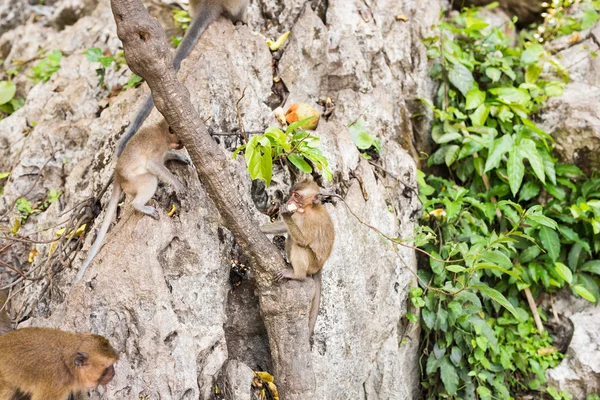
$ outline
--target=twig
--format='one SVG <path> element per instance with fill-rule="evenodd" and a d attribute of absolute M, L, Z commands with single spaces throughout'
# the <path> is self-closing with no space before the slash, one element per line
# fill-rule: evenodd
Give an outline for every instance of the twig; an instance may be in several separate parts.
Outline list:
<path fill-rule="evenodd" d="M 19 270 L 19 269 L 8 264 L 1 260 L 0 261 L 0 265 L 1 265 L 13 271 L 18 274 L 24 279 L 28 279 L 23 273 L 23 272 Z"/>
<path fill-rule="evenodd" d="M 528 287 L 524 290 L 527 300 L 528 304 L 533 313 L 533 317 L 537 328 L 539 333 L 543 333 L 544 329 L 541 319 L 538 312 L 537 311 L 537 307 L 532 295 L 532 294 L 529 288 Z M 535 312 L 532 311 L 535 310 Z"/>
<path fill-rule="evenodd" d="M 248 141 L 248 138 L 245 131 L 243 121 L 240 110 L 239 104 L 244 98 L 247 87 L 244 87 L 241 97 L 237 100 L 236 105 L 236 109 L 239 127 L 239 130 L 245 143 L 249 142 Z"/>

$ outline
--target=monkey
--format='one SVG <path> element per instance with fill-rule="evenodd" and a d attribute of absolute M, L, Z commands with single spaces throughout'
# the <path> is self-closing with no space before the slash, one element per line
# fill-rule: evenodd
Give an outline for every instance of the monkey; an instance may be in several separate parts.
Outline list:
<path fill-rule="evenodd" d="M 292 186 L 289 193 L 289 199 L 282 208 L 281 220 L 274 223 L 261 226 L 261 231 L 266 234 L 275 234 L 288 233 L 285 245 L 286 254 L 292 268 L 279 271 L 274 279 L 278 282 L 286 279 L 303 280 L 309 275 L 313 275 L 316 285 L 316 292 L 311 304 L 311 309 L 309 315 L 309 337 L 313 336 L 317 315 L 319 311 L 322 285 L 322 267 L 331 254 L 335 238 L 334 225 L 329 213 L 322 203 L 320 188 L 313 180 L 304 180 Z"/>
<path fill-rule="evenodd" d="M 0 335 L 8 332 L 12 330 L 12 325 L 11 320 L 9 316 L 6 303 L 8 299 L 8 294 L 4 291 L 0 291 Z"/>
<path fill-rule="evenodd" d="M 67 398 L 82 398 L 87 391 L 94 389 L 99 385 L 107 385 L 115 375 L 114 365 L 118 360 L 118 354 L 106 338 L 99 335 L 87 333 L 72 333 L 50 328 L 21 328 L 0 336 L 0 400 L 26 399 L 33 400 L 67 400 Z"/>
<path fill-rule="evenodd" d="M 189 27 L 183 39 L 177 49 L 173 61 L 173 66 L 176 73 L 179 70 L 181 62 L 187 57 L 198 41 L 200 37 L 207 27 L 222 14 L 226 16 L 234 22 L 238 22 L 247 23 L 247 9 L 249 0 L 190 0 L 190 15 L 193 19 L 192 23 Z M 120 156 L 128 142 L 143 123 L 150 113 L 154 105 L 153 100 L 150 94 L 140 108 L 126 132 L 120 139 L 117 150 L 117 156 Z"/>
<path fill-rule="evenodd" d="M 173 186 L 177 192 L 183 192 L 183 186 L 178 180 L 164 165 L 165 161 L 173 160 L 188 164 L 192 163 L 188 157 L 173 151 L 175 149 L 181 149 L 183 146 L 177 135 L 169 128 L 167 122 L 163 119 L 159 124 L 143 128 L 127 145 L 122 155 L 118 157 L 114 174 L 114 182 L 113 191 L 107 206 L 107 211 L 94 243 L 80 269 L 74 281 L 73 286 L 82 279 L 86 269 L 101 248 L 105 236 L 115 214 L 122 191 L 133 197 L 132 206 L 138 211 L 155 219 L 159 219 L 159 213 L 155 208 L 145 204 L 154 196 L 159 179 Z"/>

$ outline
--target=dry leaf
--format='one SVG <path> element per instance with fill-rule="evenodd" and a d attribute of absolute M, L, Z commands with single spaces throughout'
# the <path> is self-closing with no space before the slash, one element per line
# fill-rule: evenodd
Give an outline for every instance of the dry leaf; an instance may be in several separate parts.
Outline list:
<path fill-rule="evenodd" d="M 28 260 L 29 263 L 33 263 L 34 259 L 38 256 L 39 256 L 39 253 L 37 249 L 35 248 L 34 248 L 30 251 L 29 255 Z"/>
<path fill-rule="evenodd" d="M 171 217 L 176 213 L 177 209 L 176 205 L 174 204 L 172 204 L 171 207 L 167 213 L 168 216 Z"/>
<path fill-rule="evenodd" d="M 403 14 L 397 14 L 399 15 L 395 15 L 397 16 L 395 17 L 397 21 L 401 21 L 406 22 L 408 21 L 408 18 Z"/>

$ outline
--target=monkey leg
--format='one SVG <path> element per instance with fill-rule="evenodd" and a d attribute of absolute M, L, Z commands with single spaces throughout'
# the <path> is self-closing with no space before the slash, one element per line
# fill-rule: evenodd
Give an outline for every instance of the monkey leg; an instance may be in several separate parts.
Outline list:
<path fill-rule="evenodd" d="M 183 186 L 175 176 L 162 164 L 155 161 L 149 161 L 147 165 L 148 171 L 155 175 L 159 179 L 173 186 L 177 192 L 182 192 L 184 188 Z"/>
<path fill-rule="evenodd" d="M 136 181 L 137 185 L 137 191 L 134 199 L 132 202 L 132 206 L 137 210 L 155 219 L 159 220 L 159 212 L 153 207 L 145 205 L 153 196 L 156 190 L 157 186 L 157 178 L 154 176 L 147 175 L 144 177 L 137 177 Z"/>
<path fill-rule="evenodd" d="M 293 245 L 288 257 L 293 268 L 292 270 L 288 269 L 285 269 L 278 272 L 275 277 L 276 282 L 279 282 L 284 279 L 302 280 L 306 279 L 308 270 L 311 260 L 311 256 L 310 251 L 296 245 Z"/>
<path fill-rule="evenodd" d="M 176 161 L 184 163 L 188 165 L 192 164 L 191 163 L 191 160 L 186 156 L 179 153 L 173 151 L 169 151 L 166 155 L 165 161 Z"/>

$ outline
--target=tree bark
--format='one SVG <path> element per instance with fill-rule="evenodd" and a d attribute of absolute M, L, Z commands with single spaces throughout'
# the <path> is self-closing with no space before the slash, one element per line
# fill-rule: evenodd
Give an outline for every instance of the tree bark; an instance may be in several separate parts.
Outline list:
<path fill-rule="evenodd" d="M 272 284 L 275 273 L 286 266 L 281 254 L 260 230 L 248 211 L 249 205 L 244 202 L 237 183 L 242 177 L 238 176 L 228 154 L 213 141 L 190 101 L 189 90 L 178 81 L 172 65 L 172 53 L 167 43 L 164 30 L 156 20 L 150 16 L 139 0 L 110 0 L 117 27 L 118 38 L 122 41 L 127 62 L 130 69 L 148 83 L 156 106 L 173 130 L 178 134 L 189 153 L 198 175 L 207 193 L 218 209 L 225 227 L 230 230 L 251 261 L 258 288 L 261 312 L 268 333 L 276 383 L 283 399 L 312 399 L 315 395 L 315 382 L 308 336 L 308 311 L 315 288 L 311 279 L 304 282 L 289 281 L 281 285 Z"/>

